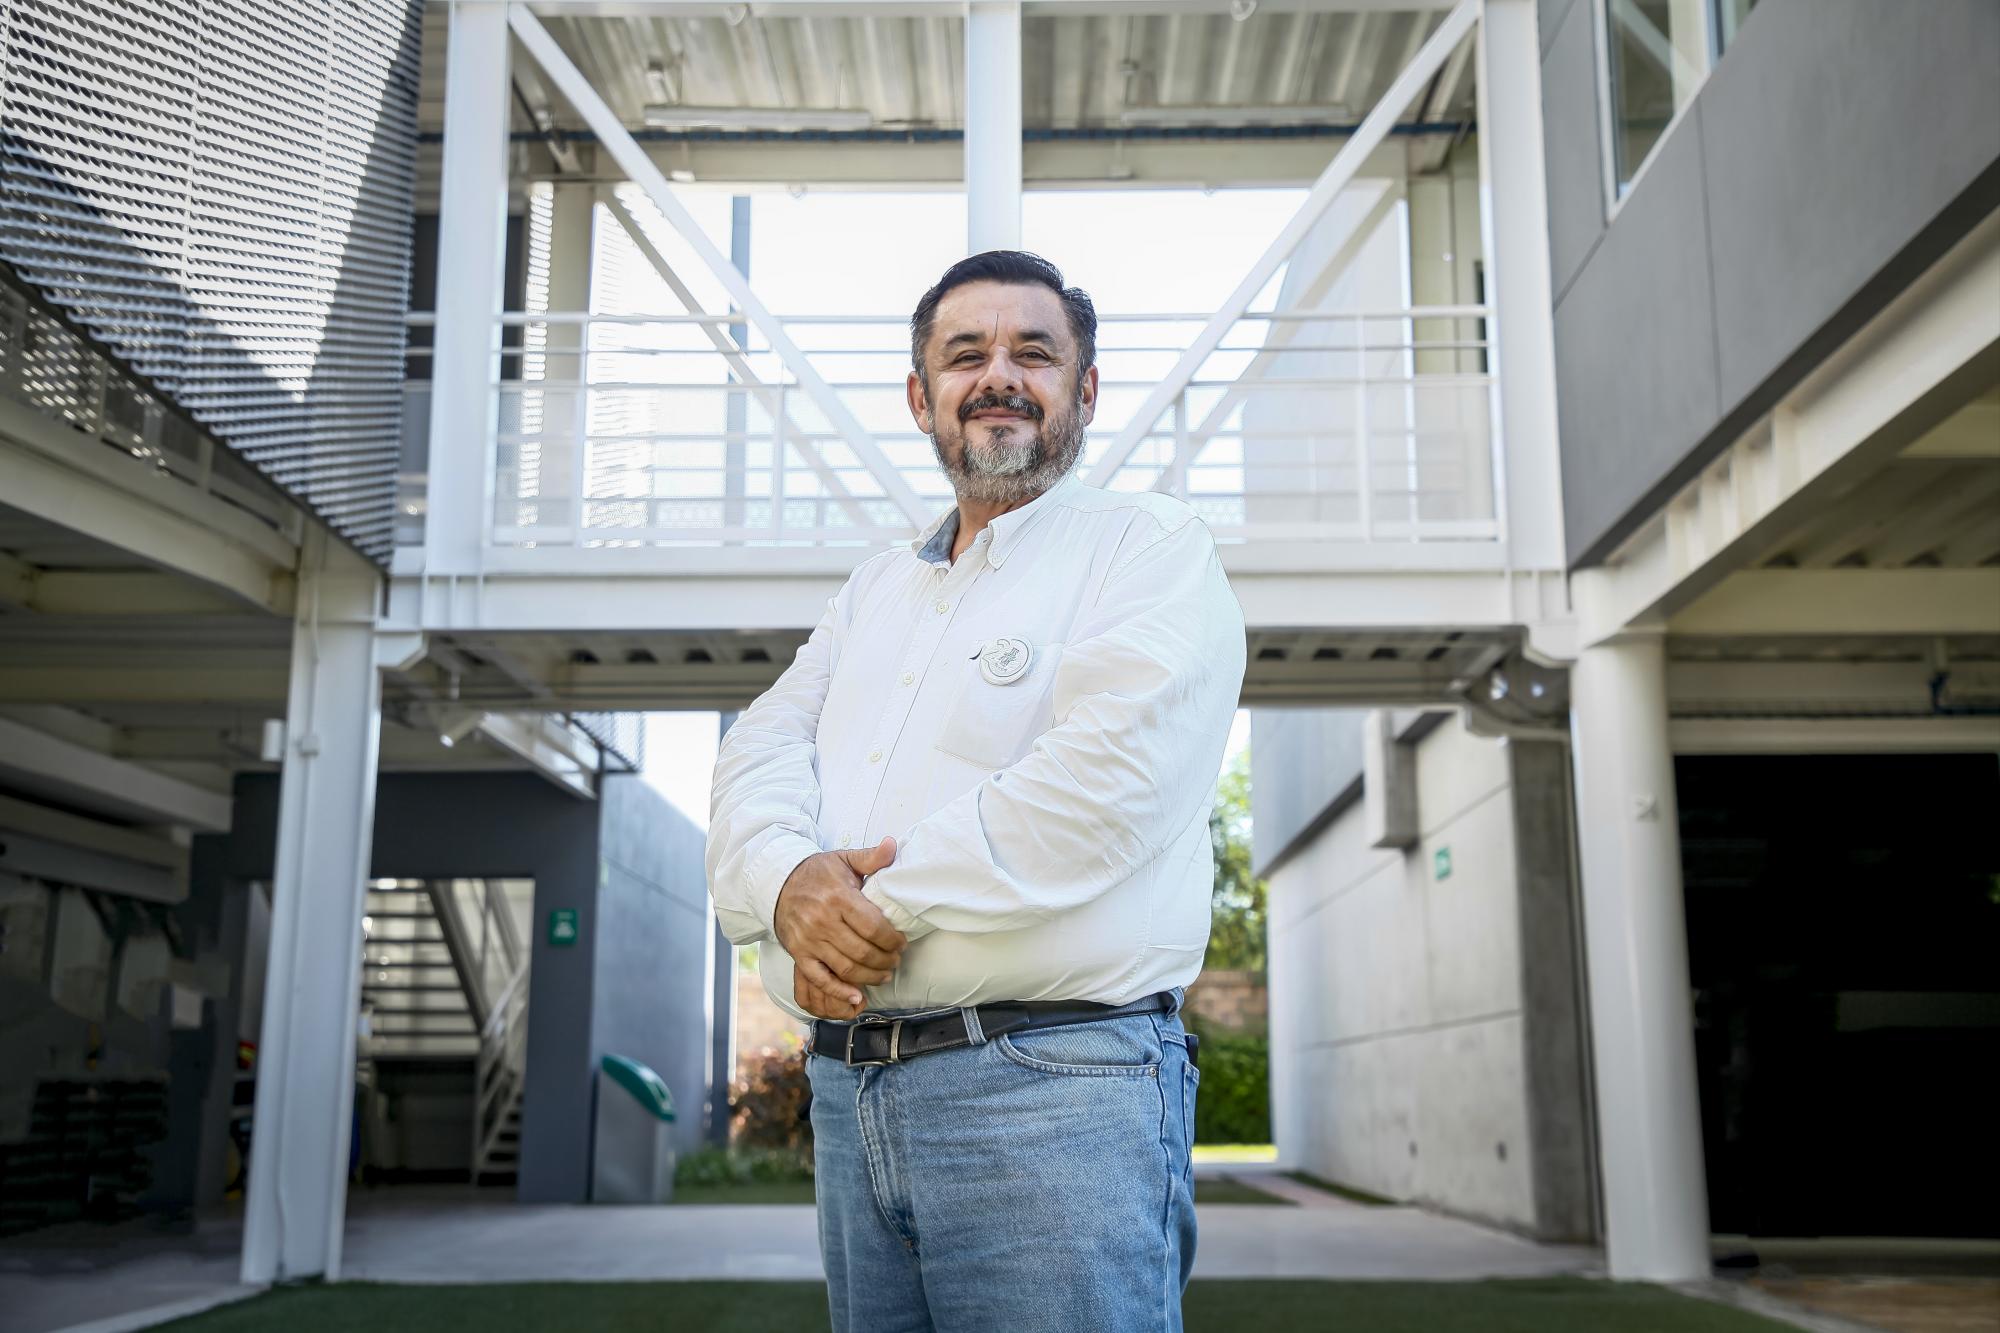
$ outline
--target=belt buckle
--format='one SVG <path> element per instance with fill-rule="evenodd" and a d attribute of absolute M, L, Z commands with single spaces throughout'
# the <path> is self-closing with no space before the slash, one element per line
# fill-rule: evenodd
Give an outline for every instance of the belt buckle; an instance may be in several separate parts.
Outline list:
<path fill-rule="evenodd" d="M 886 1065 L 900 1062 L 900 1035 L 904 1021 L 903 1017 L 891 1017 L 884 1015 L 862 1014 L 849 1025 L 844 1060 L 848 1067 L 865 1067 Z M 853 1056 L 853 1049 L 856 1032 L 864 1025 L 888 1025 L 890 1029 L 889 1053 L 887 1059 L 870 1059 L 856 1060 Z"/>

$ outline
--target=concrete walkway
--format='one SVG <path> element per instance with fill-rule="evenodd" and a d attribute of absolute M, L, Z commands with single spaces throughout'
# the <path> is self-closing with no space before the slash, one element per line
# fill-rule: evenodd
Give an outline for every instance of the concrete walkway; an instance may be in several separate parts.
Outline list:
<path fill-rule="evenodd" d="M 500 1283 L 528 1281 L 821 1280 L 814 1210 L 800 1205 L 636 1207 L 516 1205 L 485 1191 L 421 1188 L 356 1192 L 349 1199 L 343 1279 L 406 1283 Z M 1591 1249 L 1540 1246 L 1507 1234 L 1408 1208 L 1360 1206 L 1289 1181 L 1239 1169 L 1232 1171 L 1259 1189 L 1296 1196 L 1298 1205 L 1201 1204 L 1195 1277 L 1443 1280 L 1597 1273 L 1600 1259 Z M 207 1215 L 195 1235 L 173 1235 L 130 1228 L 76 1231 L 9 1243 L 0 1266 L 0 1304 L 9 1333 L 85 1328 L 114 1333 L 247 1293 L 237 1282 L 240 1213 Z"/>

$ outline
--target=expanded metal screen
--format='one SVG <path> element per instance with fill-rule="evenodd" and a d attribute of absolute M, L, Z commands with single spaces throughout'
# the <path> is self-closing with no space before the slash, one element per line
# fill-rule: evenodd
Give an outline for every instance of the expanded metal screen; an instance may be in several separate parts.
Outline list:
<path fill-rule="evenodd" d="M 399 444 L 418 87 L 420 0 L 0 0 L 0 256 L 233 447 L 379 561 L 388 560 Z"/>

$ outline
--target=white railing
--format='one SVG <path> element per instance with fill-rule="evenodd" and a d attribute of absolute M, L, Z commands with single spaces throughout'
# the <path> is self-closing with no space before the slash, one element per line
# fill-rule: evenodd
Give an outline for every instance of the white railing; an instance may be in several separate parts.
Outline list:
<path fill-rule="evenodd" d="M 915 525 L 841 433 L 740 316 L 506 314 L 509 329 L 494 451 L 494 546 L 569 547 L 880 545 L 911 535 Z M 1291 310 L 1252 312 L 1238 324 L 1155 422 L 1148 423 L 1103 483 L 1115 490 L 1162 490 L 1191 502 L 1222 541 L 1495 542 L 1503 531 L 1485 306 L 1359 311 Z M 899 316 L 787 317 L 788 330 L 931 514 L 951 504 L 950 487 L 906 408 L 907 320 Z M 1100 316 L 1098 411 L 1086 437 L 1081 471 L 1089 476 L 1208 316 L 1179 314 Z M 421 450 L 410 451 L 403 508 L 421 510 Z M 738 338 L 742 351 L 726 359 L 714 346 L 717 330 Z M 406 536 L 420 519 L 406 512 Z"/>

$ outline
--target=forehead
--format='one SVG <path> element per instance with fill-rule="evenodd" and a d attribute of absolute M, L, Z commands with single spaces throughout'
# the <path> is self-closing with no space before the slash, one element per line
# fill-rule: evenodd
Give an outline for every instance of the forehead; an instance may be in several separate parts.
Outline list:
<path fill-rule="evenodd" d="M 1066 311 L 1056 293 L 1043 285 L 978 281 L 951 289 L 938 303 L 930 342 L 932 347 L 940 346 L 957 334 L 976 333 L 982 343 L 997 331 L 1000 338 L 1013 340 L 1030 331 L 1042 331 L 1066 346 L 1070 340 Z"/>

